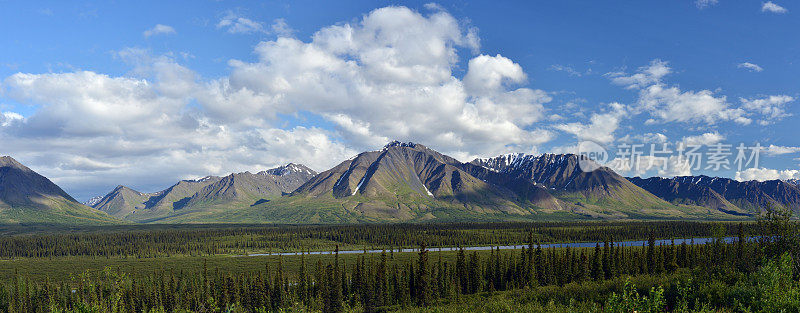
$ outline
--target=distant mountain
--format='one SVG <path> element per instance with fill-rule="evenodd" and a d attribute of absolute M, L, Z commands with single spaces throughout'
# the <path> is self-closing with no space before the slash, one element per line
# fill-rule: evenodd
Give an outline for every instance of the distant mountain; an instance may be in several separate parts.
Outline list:
<path fill-rule="evenodd" d="M 730 202 L 717 192 L 709 187 L 667 178 L 655 177 L 644 179 L 637 177 L 628 178 L 628 180 L 647 191 L 669 202 L 676 204 L 704 207 L 722 211 L 731 214 L 737 214 L 746 215 L 747 212 L 739 208 Z"/>
<path fill-rule="evenodd" d="M 768 205 L 778 206 L 792 209 L 796 212 L 800 212 L 800 188 L 788 182 L 777 180 L 760 182 L 756 181 L 748 181 L 742 182 L 727 178 L 703 176 L 681 176 L 668 179 L 659 178 L 639 179 L 632 179 L 638 185 L 667 200 L 674 199 L 679 201 L 692 202 L 700 205 L 728 210 L 733 210 L 731 206 L 737 208 L 736 212 L 740 213 L 757 214 Z M 722 202 L 720 198 L 726 200 L 729 204 Z M 671 188 L 675 186 L 681 186 L 678 188 Z"/>
<path fill-rule="evenodd" d="M 77 224 L 114 223 L 119 221 L 103 213 L 81 204 L 48 179 L 25 166 L 8 156 L 2 156 L 0 160 L 0 223 L 44 223 Z"/>
<path fill-rule="evenodd" d="M 546 188 L 551 194 L 565 202 L 575 204 L 584 214 L 599 217 L 638 218 L 636 217 L 665 218 L 685 216 L 701 212 L 690 212 L 667 202 L 633 184 L 607 167 L 601 167 L 592 161 L 573 154 L 544 154 L 539 156 L 520 154 L 506 154 L 498 157 L 474 160 L 468 164 L 488 169 L 480 177 L 497 182 L 496 177 L 510 180 L 513 185 L 519 186 L 519 181 L 524 181 Z M 587 167 L 595 170 L 587 171 L 581 169 L 581 162 L 586 162 Z M 476 174 L 476 169 L 470 171 Z"/>
<path fill-rule="evenodd" d="M 796 186 L 800 186 L 800 179 L 790 179 L 786 181 L 787 183 L 792 184 Z"/>
<path fill-rule="evenodd" d="M 137 191 L 125 186 L 119 185 L 108 194 L 102 198 L 93 206 L 94 208 L 102 211 L 119 218 L 124 219 L 128 218 L 128 214 L 133 214 L 138 210 L 144 209 L 145 205 L 144 204 L 153 194 L 147 194 Z"/>
<path fill-rule="evenodd" d="M 758 212 L 768 205 L 776 205 L 791 209 L 796 212 L 800 212 L 800 189 L 796 186 L 780 180 L 774 180 L 761 182 L 757 181 L 749 181 L 741 182 L 733 179 L 725 178 L 702 176 L 684 176 L 672 178 L 680 182 L 689 183 L 701 186 L 709 187 L 740 208 L 749 212 Z"/>
<path fill-rule="evenodd" d="M 177 183 L 164 190 L 153 193 L 142 193 L 120 185 L 104 197 L 94 207 L 117 217 L 132 221 L 142 222 L 165 221 L 178 216 L 186 217 L 205 214 L 209 211 L 224 211 L 231 208 L 246 207 L 261 201 L 266 201 L 290 192 L 315 175 L 314 171 L 302 165 L 291 164 L 253 174 L 249 172 L 231 174 L 224 177 L 209 176 L 196 180 L 184 180 Z"/>

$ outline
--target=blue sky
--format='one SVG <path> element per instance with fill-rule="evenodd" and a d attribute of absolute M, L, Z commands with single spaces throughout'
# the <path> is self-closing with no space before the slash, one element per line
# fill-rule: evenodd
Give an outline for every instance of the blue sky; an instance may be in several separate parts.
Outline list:
<path fill-rule="evenodd" d="M 0 154 L 9 154 L 50 178 L 81 200 L 123 184 L 145 192 L 159 190 L 180 179 L 262 169 L 288 162 L 303 162 L 321 171 L 361 151 L 376 149 L 391 139 L 419 142 L 463 160 L 512 152 L 572 152 L 580 140 L 591 140 L 614 152 L 621 144 L 681 143 L 773 145 L 761 154 L 759 169 L 689 170 L 677 163 L 667 170 L 636 171 L 619 168 L 624 175 L 664 175 L 704 174 L 751 179 L 799 178 L 800 148 L 796 128 L 800 87 L 800 21 L 794 1 L 632 1 L 618 4 L 596 1 L 457 2 L 252 2 L 248 1 L 168 2 L 46 2 L 0 1 L 0 27 L 6 30 L 0 41 Z"/>

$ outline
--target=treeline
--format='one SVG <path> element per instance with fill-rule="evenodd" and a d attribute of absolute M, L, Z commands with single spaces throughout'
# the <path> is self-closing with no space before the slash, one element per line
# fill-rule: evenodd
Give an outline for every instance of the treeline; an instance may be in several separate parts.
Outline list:
<path fill-rule="evenodd" d="M 332 250 L 335 245 L 356 249 L 366 248 L 377 249 L 383 248 L 416 247 L 423 243 L 431 247 L 521 244 L 528 240 L 528 233 L 532 233 L 536 242 L 557 242 L 601 241 L 612 237 L 618 240 L 644 239 L 651 235 L 659 239 L 670 238 L 710 237 L 718 224 L 695 222 L 539 222 L 535 223 L 459 223 L 437 224 L 382 224 L 326 226 L 203 225 L 196 228 L 183 226 L 142 226 L 141 231 L 131 227 L 120 231 L 113 228 L 94 228 L 88 232 L 75 231 L 59 233 L 9 235 L 0 237 L 0 258 L 82 256 L 111 257 L 157 257 L 173 255 L 196 255 L 241 254 L 257 252 Z M 755 233 L 755 224 L 751 223 L 743 226 L 746 232 Z M 724 235 L 735 235 L 730 230 Z"/>
<path fill-rule="evenodd" d="M 749 241 L 745 226 L 734 227 L 738 239 L 730 244 L 721 236 L 704 246 L 688 244 L 657 246 L 652 233 L 645 246 L 621 247 L 610 237 L 601 245 L 586 249 L 554 248 L 542 249 L 531 231 L 527 240 L 532 248 L 515 251 L 494 250 L 486 256 L 461 249 L 454 261 L 432 258 L 424 244 L 415 259 L 405 263 L 389 262 L 393 254 L 365 255 L 348 265 L 336 255 L 327 263 L 306 264 L 303 257 L 298 277 L 290 279 L 281 261 L 276 268 L 236 275 L 205 269 L 199 276 L 170 272 L 157 272 L 143 278 L 135 278 L 110 270 L 99 280 L 81 277 L 72 284 L 27 281 L 24 277 L 18 277 L 11 283 L 0 286 L 0 312 L 47 312 L 60 310 L 118 312 L 172 312 L 186 310 L 201 312 L 261 312 L 291 307 L 336 312 L 351 308 L 371 312 L 409 306 L 430 306 L 444 299 L 457 302 L 460 297 L 477 293 L 594 283 L 625 276 L 650 275 L 665 275 L 679 271 L 691 271 L 698 281 L 709 280 L 703 277 L 722 276 L 736 273 L 742 277 L 756 272 L 763 262 L 785 254 L 796 253 L 796 241 L 791 241 L 766 227 L 756 241 Z M 692 306 L 727 300 L 693 295 L 699 300 L 686 304 Z M 796 280 L 789 267 L 788 284 L 783 292 L 798 292 Z M 677 304 L 678 294 L 668 291 L 663 295 L 667 306 Z M 740 305 L 755 305 L 756 298 L 741 297 Z M 585 295 L 573 294 L 560 296 L 571 300 Z"/>

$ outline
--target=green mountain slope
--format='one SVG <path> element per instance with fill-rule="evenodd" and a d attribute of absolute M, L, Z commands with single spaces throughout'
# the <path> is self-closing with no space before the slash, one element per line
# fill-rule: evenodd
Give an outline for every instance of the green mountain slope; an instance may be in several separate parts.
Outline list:
<path fill-rule="evenodd" d="M 47 178 L 35 172 L 8 156 L 2 156 L 0 160 L 0 223 L 7 224 L 30 223 L 81 224 L 99 224 L 116 223 L 121 222 L 103 212 L 98 211 L 79 203 Z"/>

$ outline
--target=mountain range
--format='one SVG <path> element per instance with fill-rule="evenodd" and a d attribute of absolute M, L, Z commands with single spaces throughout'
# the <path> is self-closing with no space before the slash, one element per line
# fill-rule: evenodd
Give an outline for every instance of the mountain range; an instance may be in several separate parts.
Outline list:
<path fill-rule="evenodd" d="M 727 178 L 703 176 L 679 176 L 681 177 L 665 178 L 654 177 L 646 179 L 636 178 L 628 178 L 635 184 L 664 199 L 674 203 L 687 204 L 693 204 L 713 208 L 735 214 L 744 214 L 757 212 L 768 206 L 788 208 L 797 211 L 800 206 L 800 187 L 787 181 L 775 180 L 761 182 L 757 181 L 746 181 L 742 182 Z"/>
<path fill-rule="evenodd" d="M 741 182 L 726 178 L 691 176 L 667 178 L 624 178 L 608 168 L 571 154 L 546 154 L 540 155 L 510 154 L 462 162 L 420 144 L 393 141 L 380 150 L 361 153 L 320 174 L 301 164 L 290 164 L 253 174 L 249 172 L 235 173 L 223 177 L 209 176 L 195 180 L 183 180 L 161 191 L 145 193 L 120 185 L 104 196 L 93 198 L 81 205 L 53 183 L 8 157 L 3 157 L 0 169 L 0 223 L 56 222 L 73 223 L 79 222 L 194 223 L 228 222 L 235 223 L 333 223 L 455 221 L 559 220 L 572 219 L 748 219 L 768 206 L 788 208 L 800 213 L 800 187 L 796 181 Z"/>
<path fill-rule="evenodd" d="M 183 180 L 163 190 L 152 193 L 143 193 L 124 186 L 118 186 L 108 194 L 93 203 L 92 207 L 121 219 L 137 222 L 156 222 L 186 215 L 192 216 L 226 211 L 234 207 L 242 207 L 254 205 L 289 193 L 316 175 L 314 171 L 303 165 L 289 164 L 253 174 L 249 172 L 235 173 L 223 177 L 209 176 L 195 180 Z"/>

